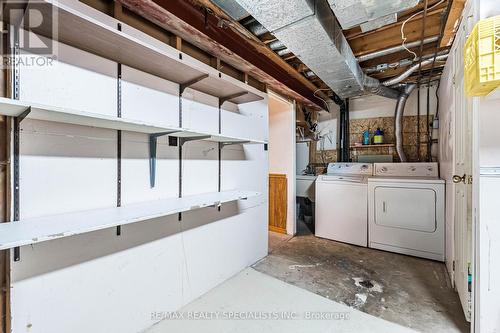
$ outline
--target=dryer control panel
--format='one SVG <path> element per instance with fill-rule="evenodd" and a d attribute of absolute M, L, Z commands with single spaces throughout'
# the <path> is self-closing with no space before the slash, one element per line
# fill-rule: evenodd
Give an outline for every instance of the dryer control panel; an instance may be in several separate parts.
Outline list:
<path fill-rule="evenodd" d="M 340 162 L 336 163 L 328 163 L 327 174 L 339 174 L 364 175 L 369 176 L 373 175 L 373 165 L 370 163 L 345 163 Z"/>
<path fill-rule="evenodd" d="M 410 177 L 438 177 L 438 163 L 431 162 L 427 162 L 423 163 L 413 162 L 415 163 L 374 163 L 374 176 Z"/>

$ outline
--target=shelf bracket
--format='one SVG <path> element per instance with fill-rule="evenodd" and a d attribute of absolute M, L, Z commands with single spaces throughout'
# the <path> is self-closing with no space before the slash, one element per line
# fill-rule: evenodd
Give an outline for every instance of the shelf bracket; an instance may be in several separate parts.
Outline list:
<path fill-rule="evenodd" d="M 31 114 L 31 106 L 29 107 L 18 116 L 17 117 L 19 123 L 21 123 L 29 114 L 30 112 Z"/>
<path fill-rule="evenodd" d="M 149 160 L 150 172 L 150 185 L 152 189 L 155 185 L 156 169 L 157 145 L 157 141 L 158 137 L 159 137 L 176 133 L 179 131 L 166 131 L 168 132 L 163 132 L 151 134 L 149 136 L 149 150 L 150 156 Z"/>
<path fill-rule="evenodd" d="M 209 135 L 203 135 L 203 136 L 185 137 L 179 137 L 179 143 L 181 147 L 187 142 L 191 141 L 195 141 L 199 140 L 208 139 L 212 137 Z"/>
<path fill-rule="evenodd" d="M 250 143 L 250 141 L 236 141 L 232 142 L 221 142 L 221 149 L 227 146 L 233 145 L 242 144 Z"/>
<path fill-rule="evenodd" d="M 204 79 L 208 78 L 209 75 L 208 74 L 204 74 L 191 80 L 186 82 L 179 85 L 179 94 L 182 95 L 185 89 L 192 85 L 197 83 L 203 80 Z"/>
<path fill-rule="evenodd" d="M 244 92 L 241 92 L 226 96 L 222 97 L 219 98 L 219 108 L 223 106 L 222 105 L 227 101 L 231 101 L 230 100 L 247 94 L 249 93 L 246 91 L 242 91 Z"/>

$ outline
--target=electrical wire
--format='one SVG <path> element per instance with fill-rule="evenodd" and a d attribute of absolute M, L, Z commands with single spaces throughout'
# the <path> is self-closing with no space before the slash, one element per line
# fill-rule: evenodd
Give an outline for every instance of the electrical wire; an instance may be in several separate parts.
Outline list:
<path fill-rule="evenodd" d="M 326 100 L 321 97 L 317 95 L 317 92 L 322 91 L 329 91 L 332 89 L 324 88 L 318 88 L 318 89 L 314 91 L 313 95 L 321 100 L 322 100 L 325 105 L 328 112 L 330 113 L 330 107 Z"/>
<path fill-rule="evenodd" d="M 418 58 L 417 54 L 406 47 L 406 43 L 407 39 L 404 32 L 404 28 L 407 22 L 411 20 L 416 16 L 421 14 L 425 11 L 421 11 L 415 13 L 408 18 L 403 22 L 400 30 L 401 32 L 402 43 L 402 47 L 408 52 L 414 56 L 413 62 L 414 61 Z M 433 9 L 443 3 L 446 0 L 441 0 L 426 10 L 428 10 L 429 11 Z"/>

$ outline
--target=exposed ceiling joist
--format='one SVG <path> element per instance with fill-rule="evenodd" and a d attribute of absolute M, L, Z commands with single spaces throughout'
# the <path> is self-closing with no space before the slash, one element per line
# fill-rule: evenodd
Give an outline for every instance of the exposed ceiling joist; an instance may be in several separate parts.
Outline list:
<path fill-rule="evenodd" d="M 461 15 L 465 6 L 466 0 L 451 0 L 453 1 L 451 6 L 449 15 L 445 25 L 444 33 L 440 45 L 440 47 L 450 46 L 454 39 L 455 34 L 457 29 L 460 22 Z"/>
<path fill-rule="evenodd" d="M 364 34 L 348 37 L 348 41 L 356 57 L 357 56 L 373 52 L 382 49 L 402 44 L 401 32 L 401 26 L 403 22 L 400 21 L 396 24 L 381 28 L 375 33 L 371 32 Z M 434 36 L 439 34 L 440 18 L 442 11 L 434 11 L 427 14 L 426 22 L 426 26 L 424 38 Z M 417 19 L 408 21 L 405 26 L 404 31 L 408 42 L 416 41 L 421 39 L 421 33 L 422 19 Z"/>
<path fill-rule="evenodd" d="M 277 92 L 294 99 L 303 104 L 315 109 L 324 108 L 324 104 L 321 98 L 328 99 L 327 95 L 321 92 L 315 92 L 318 88 L 272 51 L 263 43 L 237 22 L 233 20 L 218 7 L 207 0 L 117 0 L 128 8 L 156 24 L 177 35 L 190 43 L 242 71 L 247 73 L 251 73 L 255 78 L 264 83 Z"/>

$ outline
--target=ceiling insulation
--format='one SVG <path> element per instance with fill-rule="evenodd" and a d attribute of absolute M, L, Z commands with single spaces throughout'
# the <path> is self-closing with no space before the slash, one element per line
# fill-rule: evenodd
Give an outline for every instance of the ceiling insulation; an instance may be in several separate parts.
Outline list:
<path fill-rule="evenodd" d="M 343 29 L 348 29 L 368 22 L 386 17 L 386 22 L 390 15 L 412 8 L 418 4 L 419 0 L 328 0 L 328 2 Z M 378 25 L 385 20 L 383 19 L 382 21 L 378 21 Z"/>

